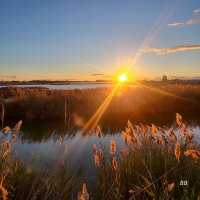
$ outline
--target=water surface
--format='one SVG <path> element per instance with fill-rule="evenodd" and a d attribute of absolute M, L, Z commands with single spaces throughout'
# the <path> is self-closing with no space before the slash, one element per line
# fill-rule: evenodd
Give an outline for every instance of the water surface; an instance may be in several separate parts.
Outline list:
<path fill-rule="evenodd" d="M 63 90 L 68 89 L 66 90 L 73 89 L 77 89 L 92 88 L 107 87 L 112 86 L 115 84 L 105 83 L 74 83 L 70 84 L 62 85 L 57 84 L 53 85 L 49 84 L 40 84 L 36 85 L 38 84 L 24 85 L 12 85 L 4 86 L 0 86 L 0 88 L 7 87 L 25 87 L 25 88 L 29 87 L 33 87 L 33 88 L 35 87 L 52 89 L 57 90 Z"/>
<path fill-rule="evenodd" d="M 101 142 L 108 157 L 112 158 L 109 153 L 109 148 L 110 140 L 115 140 L 117 144 L 117 155 L 121 154 L 120 153 L 120 148 L 126 146 L 122 138 L 121 131 L 120 129 L 110 128 L 106 128 L 106 130 L 103 130 L 103 135 L 101 139 L 94 134 L 89 133 L 85 135 L 82 134 L 81 130 L 76 127 L 72 126 L 65 132 L 63 132 L 62 123 L 56 122 L 36 122 L 29 124 L 24 124 L 18 138 L 14 144 L 13 149 L 13 155 L 18 158 L 20 158 L 29 171 L 36 170 L 40 170 L 44 168 L 44 167 L 53 168 L 60 164 L 65 163 L 66 167 L 73 173 L 75 169 L 77 169 L 81 166 L 83 167 L 84 175 L 88 177 L 95 175 L 95 169 L 93 157 L 93 146 L 95 143 L 99 149 L 100 147 Z M 200 124 L 190 122 L 188 124 L 193 124 L 194 133 L 200 137 Z M 175 130 L 178 131 L 174 122 L 175 121 L 171 121 L 171 124 L 166 124 L 167 127 L 174 127 Z M 60 138 L 64 139 L 63 140 L 62 145 L 60 142 Z M 159 122 L 155 123 L 156 125 L 160 125 Z M 197 140 L 199 141 L 199 137 Z M 117 131 L 110 131 L 115 130 Z"/>

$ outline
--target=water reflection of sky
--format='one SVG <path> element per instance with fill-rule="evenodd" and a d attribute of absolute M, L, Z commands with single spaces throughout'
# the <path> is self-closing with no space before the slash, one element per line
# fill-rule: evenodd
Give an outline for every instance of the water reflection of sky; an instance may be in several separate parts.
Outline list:
<path fill-rule="evenodd" d="M 95 168 L 93 158 L 93 145 L 96 144 L 99 150 L 100 146 L 100 139 L 95 135 L 87 135 L 84 137 L 82 136 L 81 131 L 76 131 L 76 133 L 71 136 L 68 135 L 62 136 L 63 140 L 62 146 L 59 141 L 60 135 L 54 131 L 52 134 L 47 133 L 48 138 L 42 136 L 35 141 L 34 134 L 32 130 L 30 135 L 27 129 L 25 133 L 20 133 L 18 140 L 14 143 L 13 150 L 13 155 L 20 158 L 29 170 L 41 169 L 46 166 L 51 167 L 56 167 L 60 163 L 65 163 L 68 168 L 72 171 L 78 167 L 83 166 L 84 172 L 89 175 L 95 171 Z M 109 155 L 109 150 L 110 140 L 113 139 L 116 141 L 117 145 L 118 155 L 121 147 L 126 145 L 125 144 L 120 133 L 110 134 L 104 135 L 101 139 L 102 144 L 104 149 L 108 157 Z M 200 125 L 192 128 L 199 142 L 200 141 L 198 136 L 200 136 Z M 180 133 L 180 129 L 174 128 L 176 134 Z M 23 137 L 24 134 L 27 137 Z M 34 138 L 33 140 L 30 138 Z"/>
<path fill-rule="evenodd" d="M 72 83 L 74 84 L 58 85 L 60 84 L 54 85 L 43 84 L 35 85 L 12 85 L 12 87 L 23 87 L 25 88 L 30 87 L 49 88 L 47 89 L 58 90 L 79 89 L 96 88 L 102 87 L 106 87 L 113 86 L 113 84 L 107 83 Z M 0 86 L 0 88 L 6 87 L 8 86 Z M 10 85 L 9 86 L 10 88 Z"/>
<path fill-rule="evenodd" d="M 64 136 L 62 145 L 60 145 L 59 138 L 51 137 L 47 140 L 35 141 L 31 142 L 30 137 L 29 140 L 23 140 L 20 136 L 14 144 L 13 149 L 13 155 L 20 158 L 25 165 L 26 165 L 29 170 L 41 169 L 46 166 L 50 167 L 54 167 L 58 164 L 64 162 L 68 168 L 72 171 L 83 165 L 84 173 L 86 175 L 93 174 L 95 171 L 93 156 L 93 145 L 96 144 L 99 150 L 100 144 L 99 138 L 95 135 L 88 135 L 83 137 L 80 131 L 77 131 L 74 137 Z M 108 152 L 109 152 L 109 148 L 110 140 L 112 139 L 116 140 L 118 148 L 118 153 L 119 155 L 120 148 L 124 143 L 120 134 L 113 135 L 107 135 L 101 138 L 102 143 L 108 156 L 110 156 Z"/>
<path fill-rule="evenodd" d="M 46 168 L 55 168 L 59 165 L 65 163 L 66 167 L 73 173 L 77 169 L 82 166 L 83 170 L 85 176 L 90 176 L 95 173 L 95 169 L 93 157 L 93 145 L 96 144 L 99 150 L 100 146 L 100 139 L 94 133 L 93 135 L 89 134 L 85 136 L 82 135 L 81 131 L 75 128 L 71 128 L 64 134 L 61 130 L 57 128 L 56 124 L 51 123 L 51 126 L 46 124 L 41 123 L 34 123 L 34 126 L 27 126 L 24 124 L 18 138 L 13 145 L 13 151 L 12 155 L 20 159 L 29 171 L 36 170 L 40 170 Z M 111 132 L 103 130 L 103 137 L 101 138 L 101 142 L 108 158 L 112 156 L 109 153 L 110 140 L 112 139 L 116 141 L 117 145 L 117 155 L 119 155 L 121 147 L 126 146 L 123 140 L 119 130 L 116 132 Z M 200 144 L 200 126 L 194 122 L 193 131 L 196 137 L 196 139 Z M 167 127 L 172 127 L 177 135 L 180 131 L 174 123 L 172 125 Z M 60 145 L 60 137 L 62 137 L 64 142 Z"/>

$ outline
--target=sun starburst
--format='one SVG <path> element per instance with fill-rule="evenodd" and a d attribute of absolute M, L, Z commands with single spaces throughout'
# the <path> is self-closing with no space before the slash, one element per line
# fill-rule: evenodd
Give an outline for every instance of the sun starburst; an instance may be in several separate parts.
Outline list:
<path fill-rule="evenodd" d="M 118 76 L 118 80 L 119 82 L 123 82 L 127 81 L 127 77 L 126 74 L 122 74 Z"/>

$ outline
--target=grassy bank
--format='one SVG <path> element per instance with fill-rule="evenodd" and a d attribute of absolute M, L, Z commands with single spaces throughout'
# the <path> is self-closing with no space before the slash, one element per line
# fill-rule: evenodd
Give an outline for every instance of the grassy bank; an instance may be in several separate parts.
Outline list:
<path fill-rule="evenodd" d="M 30 120 L 45 119 L 64 119 L 65 111 L 67 112 L 67 118 L 73 120 L 74 117 L 78 116 L 86 120 L 96 111 L 105 99 L 111 92 L 112 88 L 85 89 L 69 90 L 50 90 L 42 88 L 2 88 L 0 91 L 1 101 L 3 101 L 5 106 L 6 112 L 5 118 L 9 119 L 14 118 Z M 104 121 L 113 121 L 118 122 L 136 118 L 141 121 L 145 116 L 150 115 L 154 116 L 159 115 L 178 112 L 183 114 L 188 113 L 192 113 L 193 116 L 198 114 L 200 107 L 200 85 L 158 85 L 154 88 L 146 87 L 122 87 L 117 90 L 103 116 Z M 10 99 L 9 101 L 4 99 Z"/>

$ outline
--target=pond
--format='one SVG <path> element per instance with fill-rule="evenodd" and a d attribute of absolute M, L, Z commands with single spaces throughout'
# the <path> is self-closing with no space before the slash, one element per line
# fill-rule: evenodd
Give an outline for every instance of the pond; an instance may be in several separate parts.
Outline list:
<path fill-rule="evenodd" d="M 13 156 L 21 159 L 21 160 L 27 168 L 28 171 L 36 170 L 40 170 L 46 167 L 49 168 L 53 168 L 61 164 L 65 163 L 66 167 L 73 173 L 75 169 L 82 167 L 83 172 L 84 176 L 90 177 L 95 175 L 95 168 L 93 156 L 93 145 L 96 144 L 99 150 L 101 143 L 107 155 L 109 156 L 109 152 L 110 140 L 115 140 L 117 144 L 117 155 L 119 155 L 121 147 L 126 147 L 121 134 L 122 129 L 116 129 L 116 123 L 113 129 L 111 124 L 110 126 L 111 128 L 102 129 L 103 135 L 101 138 L 97 137 L 95 133 L 83 135 L 81 130 L 76 127 L 72 126 L 64 133 L 62 129 L 62 123 L 58 122 L 45 122 L 41 121 L 39 122 L 29 123 L 24 122 L 19 137 L 14 144 L 13 149 Z M 191 121 L 191 119 L 187 118 L 186 124 L 193 126 L 193 130 L 196 135 L 200 135 L 200 123 L 196 121 Z M 170 128 L 170 127 L 174 128 L 175 132 L 179 131 L 176 126 L 173 118 L 171 118 L 171 123 L 168 119 L 168 124 L 164 124 Z M 163 126 L 158 120 L 155 124 Z M 62 143 L 60 142 L 60 138 L 62 138 Z M 146 122 L 150 125 L 148 120 L 148 122 Z M 199 137 L 197 140 L 199 141 Z"/>
<path fill-rule="evenodd" d="M 92 88 L 107 87 L 112 86 L 115 84 L 103 83 L 72 83 L 70 84 L 54 84 L 56 85 L 50 84 L 39 84 L 23 85 L 12 85 L 4 86 L 0 86 L 0 88 L 7 87 L 14 87 L 33 88 L 37 87 L 35 88 L 46 88 L 54 90 L 63 90 L 80 89 L 87 89 Z"/>

